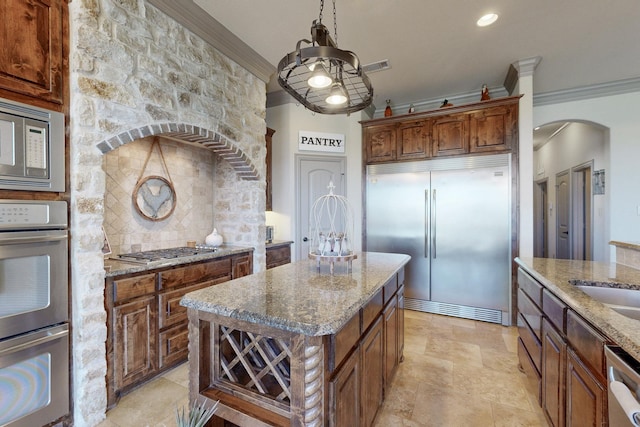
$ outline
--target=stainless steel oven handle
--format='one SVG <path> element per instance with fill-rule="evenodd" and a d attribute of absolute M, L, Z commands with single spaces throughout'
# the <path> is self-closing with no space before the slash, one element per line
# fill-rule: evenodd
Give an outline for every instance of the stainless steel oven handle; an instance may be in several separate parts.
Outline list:
<path fill-rule="evenodd" d="M 69 333 L 68 329 L 64 329 L 59 331 L 47 333 L 47 334 L 33 339 L 25 342 L 20 343 L 8 348 L 0 350 L 0 356 L 3 356 L 32 347 L 51 341 L 55 340 L 67 335 Z"/>
<path fill-rule="evenodd" d="M 0 237 L 0 245 L 21 244 L 36 243 L 51 242 L 62 241 L 68 238 L 66 233 L 63 235 L 51 235 L 27 236 L 19 237 L 21 236 L 8 237 L 4 236 Z"/>

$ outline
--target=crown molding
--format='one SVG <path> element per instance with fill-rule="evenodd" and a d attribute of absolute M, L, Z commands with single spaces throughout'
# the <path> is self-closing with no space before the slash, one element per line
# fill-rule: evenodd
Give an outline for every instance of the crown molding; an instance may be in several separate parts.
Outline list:
<path fill-rule="evenodd" d="M 640 92 L 640 77 L 620 80 L 605 83 L 579 87 L 556 91 L 538 94 L 534 94 L 533 99 L 533 106 L 537 106 L 553 104 L 579 100 L 636 92 Z"/>
<path fill-rule="evenodd" d="M 249 71 L 265 83 L 269 82 L 271 76 L 276 70 L 275 66 L 271 64 L 254 50 L 232 33 L 218 21 L 191 0 L 146 0 L 152 5 L 198 36 L 232 60 Z"/>

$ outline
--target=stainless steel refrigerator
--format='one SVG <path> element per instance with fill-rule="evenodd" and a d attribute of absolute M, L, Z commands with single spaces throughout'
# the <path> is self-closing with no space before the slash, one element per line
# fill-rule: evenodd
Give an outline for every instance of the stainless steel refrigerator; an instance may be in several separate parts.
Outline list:
<path fill-rule="evenodd" d="M 365 246 L 367 251 L 404 253 L 412 256 L 405 272 L 405 308 L 509 325 L 511 317 L 510 293 L 511 285 L 511 193 L 510 156 L 506 154 L 373 165 L 366 166 L 366 237 Z"/>

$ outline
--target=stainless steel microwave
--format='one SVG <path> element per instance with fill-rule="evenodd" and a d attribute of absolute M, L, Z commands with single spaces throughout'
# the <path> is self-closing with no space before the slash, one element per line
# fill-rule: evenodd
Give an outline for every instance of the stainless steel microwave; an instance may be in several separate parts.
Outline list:
<path fill-rule="evenodd" d="M 64 114 L 5 99 L 0 99 L 0 189 L 63 192 L 65 191 L 65 133 Z"/>

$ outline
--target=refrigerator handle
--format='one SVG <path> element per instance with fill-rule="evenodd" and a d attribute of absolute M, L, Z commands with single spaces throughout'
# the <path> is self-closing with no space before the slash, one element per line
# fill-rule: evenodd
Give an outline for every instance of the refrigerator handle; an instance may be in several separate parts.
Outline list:
<path fill-rule="evenodd" d="M 424 258 L 429 258 L 429 230 L 430 226 L 429 215 L 429 189 L 425 189 L 424 212 L 425 225 L 424 230 Z"/>
<path fill-rule="evenodd" d="M 436 189 L 433 189 L 432 194 L 432 222 L 431 226 L 432 242 L 432 249 L 433 259 L 437 258 L 436 257 L 436 229 L 437 231 L 436 222 Z"/>

